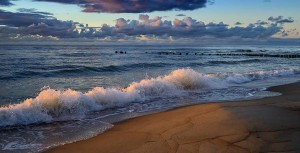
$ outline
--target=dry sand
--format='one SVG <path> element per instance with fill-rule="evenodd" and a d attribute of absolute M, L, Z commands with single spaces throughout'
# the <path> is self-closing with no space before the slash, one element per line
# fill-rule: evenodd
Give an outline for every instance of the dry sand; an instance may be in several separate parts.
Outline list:
<path fill-rule="evenodd" d="M 55 152 L 62 153 L 145 153 L 226 153 L 300 153 L 300 83 L 291 84 L 269 88 L 269 90 L 283 93 L 282 96 L 273 97 L 256 100 L 236 102 L 218 103 L 203 104 L 175 109 L 165 112 L 143 116 L 119 123 L 114 127 L 106 132 L 90 139 L 60 146 L 47 151 L 49 153 Z"/>

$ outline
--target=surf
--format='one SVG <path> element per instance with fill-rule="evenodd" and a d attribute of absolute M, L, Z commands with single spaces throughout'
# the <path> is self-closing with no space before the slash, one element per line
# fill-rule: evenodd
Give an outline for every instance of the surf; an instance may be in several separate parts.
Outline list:
<path fill-rule="evenodd" d="M 183 94 L 189 91 L 203 91 L 227 88 L 231 86 L 272 77 L 288 76 L 300 73 L 299 69 L 286 69 L 263 71 L 257 71 L 246 73 L 212 73 L 210 74 L 200 73 L 190 68 L 183 68 L 181 69 L 177 69 L 166 75 L 153 78 L 144 79 L 138 82 L 132 82 L 126 88 L 116 87 L 106 88 L 100 87 L 96 87 L 86 92 L 77 91 L 72 89 L 60 90 L 45 88 L 39 92 L 35 98 L 29 98 L 19 103 L 0 107 L 0 127 L 32 124 L 41 123 L 49 123 L 55 121 L 77 120 L 84 118 L 87 113 L 95 111 L 99 111 L 111 108 L 120 107 L 133 103 L 139 103 L 159 97 L 170 97 Z"/>

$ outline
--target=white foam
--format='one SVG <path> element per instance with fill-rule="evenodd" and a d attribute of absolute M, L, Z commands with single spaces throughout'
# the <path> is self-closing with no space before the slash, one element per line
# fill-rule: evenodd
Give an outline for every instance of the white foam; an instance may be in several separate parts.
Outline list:
<path fill-rule="evenodd" d="M 42 144 L 23 144 L 18 141 L 15 141 L 11 142 L 4 146 L 2 150 L 11 150 L 9 151 L 16 150 L 21 150 L 28 149 L 36 147 L 42 146 Z"/>
<path fill-rule="evenodd" d="M 246 73 L 240 74 L 229 74 L 225 75 L 226 77 L 226 81 L 230 83 L 242 83 L 249 82 L 251 81 L 264 79 L 273 77 L 277 77 L 288 76 L 293 75 L 299 73 L 299 70 L 295 69 L 279 69 L 281 70 L 276 70 L 262 71 L 258 71 Z"/>
<path fill-rule="evenodd" d="M 56 120 L 66 120 L 83 118 L 87 112 L 93 111 L 97 111 L 109 108 L 124 106 L 129 103 L 136 102 L 140 102 L 159 96 L 171 96 L 183 94 L 189 90 L 205 90 L 225 88 L 233 84 L 238 84 L 264 78 L 291 75 L 295 73 L 295 70 L 284 70 L 262 71 L 240 74 L 206 74 L 200 73 L 188 68 L 186 69 L 180 69 L 172 71 L 169 75 L 162 76 L 155 78 L 141 80 L 140 82 L 133 82 L 128 87 L 123 89 L 113 88 L 107 88 L 97 87 L 85 93 L 69 89 L 65 90 L 56 90 L 48 88 L 41 91 L 37 97 L 28 99 L 20 103 L 0 108 L 0 126 L 17 125 L 23 124 L 21 125 L 44 122 L 50 122 Z"/>

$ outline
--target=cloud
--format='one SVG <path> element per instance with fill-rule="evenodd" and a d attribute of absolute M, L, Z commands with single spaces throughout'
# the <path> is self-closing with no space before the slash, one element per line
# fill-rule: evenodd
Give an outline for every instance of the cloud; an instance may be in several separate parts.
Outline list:
<path fill-rule="evenodd" d="M 297 35 L 298 33 L 296 30 L 298 29 L 286 29 L 288 30 L 285 29 L 283 30 L 282 30 L 280 34 L 281 34 L 282 37 L 286 37 L 290 35 L 291 34 Z"/>
<path fill-rule="evenodd" d="M 235 25 L 242 25 L 244 23 L 238 22 L 236 22 Z"/>
<path fill-rule="evenodd" d="M 54 14 L 47 12 L 37 11 L 37 9 L 31 8 L 30 9 L 24 8 L 20 8 L 16 10 L 21 13 L 38 14 L 49 16 L 52 16 Z"/>
<path fill-rule="evenodd" d="M 191 39 L 204 37 L 207 36 L 219 38 L 237 37 L 244 38 L 265 38 L 270 37 L 275 34 L 281 31 L 282 27 L 274 24 L 266 26 L 251 24 L 245 27 L 230 27 L 222 22 L 216 23 L 211 22 L 211 23 L 206 24 L 202 21 L 198 21 L 190 17 L 186 17 L 182 19 L 176 19 L 173 21 L 162 20 L 162 17 L 154 17 L 151 19 L 146 15 L 140 15 L 139 20 L 126 20 L 123 18 L 118 19 L 114 28 L 114 32 L 119 34 L 123 34 L 129 36 L 134 36 L 147 35 L 159 37 L 173 37 L 174 39 L 181 38 L 191 38 Z"/>
<path fill-rule="evenodd" d="M 1 10 L 0 11 L 0 26 L 0 33 L 0 37 L 14 37 L 17 35 L 21 35 L 23 36 L 28 35 L 51 36 L 63 38 L 66 37 L 76 37 L 78 34 L 76 27 L 78 23 L 71 21 L 64 21 L 58 20 L 51 15 L 50 13 L 44 12 L 38 12 L 35 10 L 18 10 L 22 12 L 12 12 Z"/>
<path fill-rule="evenodd" d="M 0 2 L 0 6 L 10 6 L 14 4 L 10 2 L 13 0 L 1 0 Z"/>
<path fill-rule="evenodd" d="M 0 16 L 1 20 L 0 21 L 0 25 L 12 26 L 15 27 L 28 26 L 32 24 L 37 24 L 43 22 L 47 22 L 53 20 L 55 20 L 55 18 L 49 14 L 33 12 L 27 13 L 29 12 L 12 12 L 1 10 L 0 11 Z"/>
<path fill-rule="evenodd" d="M 184 14 L 178 14 L 175 16 L 187 16 Z"/>
<path fill-rule="evenodd" d="M 265 39 L 271 38 L 274 34 L 280 34 L 283 36 L 287 36 L 290 32 L 284 29 L 282 25 L 276 23 L 283 19 L 283 18 L 266 23 L 266 21 L 259 21 L 255 23 L 243 26 L 236 25 L 230 26 L 222 22 L 217 23 L 213 22 L 207 23 L 202 22 L 187 16 L 182 19 L 166 20 L 158 16 L 150 17 L 145 14 L 141 14 L 137 20 L 130 20 L 123 18 L 118 18 L 113 26 L 104 24 L 100 27 L 88 27 L 88 25 L 84 26 L 84 24 L 72 21 L 63 21 L 57 19 L 47 12 L 39 12 L 34 9 L 19 9 L 19 12 L 0 11 L 0 25 L 5 25 L 0 27 L 0 38 L 4 39 L 8 39 L 12 38 L 16 39 L 20 38 L 24 39 L 45 37 L 46 38 L 77 38 L 117 41 L 175 41 L 188 40 L 193 41 L 207 39 L 211 40 L 215 39 L 219 40 L 224 39 Z"/>
<path fill-rule="evenodd" d="M 265 21 L 258 20 L 255 24 L 263 26 L 264 25 L 268 25 L 269 23 Z"/>
<path fill-rule="evenodd" d="M 35 35 L 22 35 L 18 34 L 14 37 L 11 37 L 12 40 L 23 40 L 30 41 L 41 40 L 45 40 L 43 41 L 48 40 L 60 40 L 58 39 L 60 38 L 51 36 L 47 36 L 37 35 L 39 34 Z"/>
<path fill-rule="evenodd" d="M 100 0 L 35 0 L 38 1 L 55 2 L 59 3 L 70 4 L 75 4 L 79 6 L 84 8 L 83 11 L 86 12 L 99 12 L 120 13 L 141 13 L 157 11 L 178 10 L 194 10 L 196 9 L 205 7 L 209 0 L 153 0 Z"/>
<path fill-rule="evenodd" d="M 283 16 L 274 17 L 272 16 L 268 18 L 268 20 L 279 24 L 289 23 L 293 23 L 294 21 L 291 17 L 287 18 L 283 18 Z"/>

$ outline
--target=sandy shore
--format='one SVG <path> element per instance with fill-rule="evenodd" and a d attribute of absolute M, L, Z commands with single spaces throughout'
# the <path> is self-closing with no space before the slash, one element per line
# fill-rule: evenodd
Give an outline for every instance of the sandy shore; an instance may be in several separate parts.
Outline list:
<path fill-rule="evenodd" d="M 65 153 L 69 152 L 76 153 L 160 153 L 222 153 L 290 153 L 300 153 L 300 83 L 291 84 L 269 88 L 269 90 L 283 93 L 282 96 L 273 97 L 256 100 L 236 102 L 220 103 L 203 104 L 176 109 L 169 111 L 140 117 L 119 123 L 114 127 L 108 131 L 93 138 L 78 142 L 61 146 L 47 151 L 48 153 L 52 152 Z"/>

